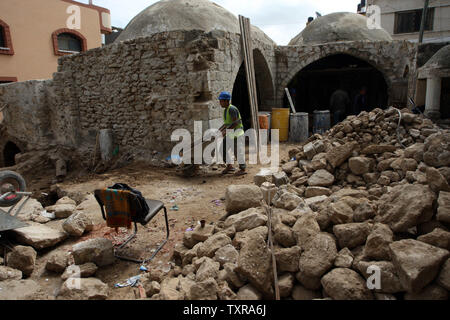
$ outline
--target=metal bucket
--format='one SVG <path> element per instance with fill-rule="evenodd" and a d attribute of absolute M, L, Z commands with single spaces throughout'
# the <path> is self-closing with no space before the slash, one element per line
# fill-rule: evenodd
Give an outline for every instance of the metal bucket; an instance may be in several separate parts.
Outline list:
<path fill-rule="evenodd" d="M 290 117 L 290 124 L 289 141 L 292 142 L 302 142 L 307 140 L 309 136 L 309 117 L 308 113 L 304 113 L 300 112 L 302 113 L 291 114 Z"/>
<path fill-rule="evenodd" d="M 331 123 L 330 116 L 330 112 L 329 110 L 319 111 L 315 110 L 313 114 L 313 133 L 323 134 L 328 130 L 330 129 Z"/>

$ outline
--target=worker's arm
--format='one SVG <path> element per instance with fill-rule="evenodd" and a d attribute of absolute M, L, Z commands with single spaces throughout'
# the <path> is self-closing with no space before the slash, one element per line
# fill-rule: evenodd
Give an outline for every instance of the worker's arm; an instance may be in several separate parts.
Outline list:
<path fill-rule="evenodd" d="M 238 117 L 237 119 L 233 119 L 233 123 L 232 124 L 228 126 L 224 125 L 218 130 L 221 131 L 223 136 L 227 135 L 226 134 L 226 130 L 230 129 L 231 130 L 235 128 L 239 123 L 240 121 Z"/>

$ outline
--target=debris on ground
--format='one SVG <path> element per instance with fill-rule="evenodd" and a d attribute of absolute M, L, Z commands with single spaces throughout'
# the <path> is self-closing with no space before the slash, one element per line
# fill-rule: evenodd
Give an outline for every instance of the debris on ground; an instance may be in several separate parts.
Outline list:
<path fill-rule="evenodd" d="M 186 230 L 182 243 L 176 245 L 173 255 L 176 266 L 169 277 L 160 280 L 160 290 L 149 290 L 158 276 L 151 271 L 144 276 L 150 299 L 222 299 L 275 299 L 275 290 L 268 241 L 268 217 L 259 202 L 263 197 L 259 187 L 266 183 L 276 183 L 276 193 L 273 199 L 272 233 L 274 237 L 279 289 L 282 299 L 308 300 L 313 299 L 354 300 L 393 299 L 448 299 L 448 270 L 450 254 L 449 210 L 450 204 L 450 132 L 437 127 L 429 120 L 405 110 L 390 109 L 384 110 L 378 109 L 349 117 L 322 136 L 317 134 L 289 152 L 289 160 L 283 164 L 281 173 L 261 172 L 255 176 L 255 185 L 230 185 L 226 191 L 227 218 L 215 224 Z M 380 283 L 368 286 L 375 269 L 380 272 Z"/>
<path fill-rule="evenodd" d="M 270 231 L 273 239 L 280 299 L 306 300 L 321 299 L 327 300 L 366 299 L 390 300 L 429 299 L 447 299 L 450 288 L 450 131 L 439 128 L 428 119 L 405 110 L 379 109 L 349 117 L 322 135 L 317 134 L 291 149 L 278 170 L 270 169 L 257 170 L 249 182 L 255 184 L 230 185 L 218 196 L 203 199 L 205 210 L 223 210 L 227 213 L 217 222 L 202 212 L 177 225 L 178 219 L 170 218 L 171 231 L 177 226 L 174 250 L 162 249 L 159 260 L 138 268 L 141 274 L 120 271 L 106 278 L 104 270 L 118 264 L 113 246 L 122 243 L 130 231 L 121 229 L 117 232 L 100 225 L 87 212 L 92 209 L 85 193 L 63 194 L 45 207 L 37 201 L 28 203 L 19 218 L 31 225 L 11 232 L 12 240 L 18 242 L 0 262 L 8 265 L 0 267 L 0 299 L 107 299 L 127 287 L 134 287 L 135 299 L 168 300 L 248 300 L 275 299 L 274 276 L 271 253 L 268 245 L 269 219 L 260 201 L 269 198 L 273 209 Z M 178 208 L 187 199 L 201 199 L 200 189 L 175 187 L 162 191 L 168 209 Z M 35 281 L 38 276 L 51 282 L 53 276 L 60 281 L 53 296 L 43 295 L 41 286 Z M 149 232 L 165 232 L 154 223 L 144 227 Z M 44 266 L 38 271 L 37 258 L 44 260 Z M 378 272 L 380 282 L 372 280 Z M 115 283 L 121 290 L 111 290 Z M 37 221 L 37 215 L 48 220 Z"/>

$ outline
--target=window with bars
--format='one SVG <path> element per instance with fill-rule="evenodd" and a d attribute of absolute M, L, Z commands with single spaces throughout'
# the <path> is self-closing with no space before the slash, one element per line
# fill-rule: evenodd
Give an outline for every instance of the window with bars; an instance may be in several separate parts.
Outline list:
<path fill-rule="evenodd" d="M 57 36 L 58 38 L 58 50 L 64 52 L 81 52 L 82 50 L 82 42 L 79 38 L 72 34 L 68 33 L 62 33 Z"/>
<path fill-rule="evenodd" d="M 407 11 L 401 12 L 397 12 L 395 16 L 395 25 L 394 34 L 409 33 L 419 32 L 420 30 L 421 23 L 423 11 L 421 8 L 417 10 Z M 434 8 L 429 8 L 427 12 L 427 16 L 425 20 L 425 28 L 423 28 L 427 31 L 433 31 L 434 15 Z"/>

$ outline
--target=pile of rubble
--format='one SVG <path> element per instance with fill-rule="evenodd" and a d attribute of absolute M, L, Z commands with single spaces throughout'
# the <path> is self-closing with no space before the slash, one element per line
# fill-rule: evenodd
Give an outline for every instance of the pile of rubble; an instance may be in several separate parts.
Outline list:
<path fill-rule="evenodd" d="M 309 141 L 290 151 L 290 161 L 284 163 L 281 172 L 262 171 L 254 177 L 255 185 L 229 186 L 226 193 L 227 218 L 215 225 L 198 225 L 194 230 L 185 232 L 183 243 L 176 246 L 173 257 L 177 265 L 167 278 L 159 282 L 159 276 L 151 272 L 144 277 L 145 288 L 153 299 L 274 299 L 275 293 L 271 253 L 268 246 L 268 217 L 260 201 L 265 199 L 273 204 L 272 226 L 279 290 L 281 298 L 298 300 L 324 299 L 447 299 L 450 288 L 450 186 L 450 132 L 438 128 L 430 121 L 404 110 L 400 112 L 392 108 L 384 111 L 379 109 L 349 117 L 322 136 L 316 134 Z"/>
<path fill-rule="evenodd" d="M 27 222 L 29 226 L 9 231 L 6 238 L 17 243 L 0 260 L 0 300 L 31 299 L 106 299 L 109 294 L 109 286 L 98 279 L 93 277 L 99 268 L 113 264 L 115 260 L 112 240 L 96 238 L 80 242 L 73 245 L 64 246 L 66 240 L 76 240 L 93 230 L 93 220 L 83 211 L 85 202 L 90 200 L 86 197 L 79 193 L 80 204 L 66 196 L 58 200 L 55 205 L 44 208 L 36 199 L 30 199 L 26 204 L 17 217 L 22 221 Z M 62 285 L 53 295 L 46 294 L 38 283 L 33 279 L 46 273 L 61 275 Z M 44 255 L 45 263 L 43 270 L 37 268 L 37 255 Z M 7 266 L 2 266 L 3 262 L 7 262 Z"/>
<path fill-rule="evenodd" d="M 307 300 L 316 299 L 447 299 L 450 288 L 450 132 L 438 128 L 430 121 L 406 111 L 376 109 L 371 112 L 349 117 L 322 136 L 316 135 L 289 152 L 289 160 L 277 171 L 263 170 L 255 176 L 253 185 L 230 185 L 225 194 L 227 216 L 215 224 L 202 223 L 186 231 L 182 242 L 175 246 L 171 268 L 153 268 L 139 276 L 146 298 L 154 300 L 245 300 L 274 299 L 278 289 L 282 299 Z M 0 299 L 52 299 L 42 293 L 38 284 L 28 278 L 35 270 L 37 252 L 47 253 L 45 271 L 61 275 L 62 285 L 55 296 L 59 299 L 106 299 L 111 291 L 108 285 L 94 277 L 98 269 L 113 264 L 115 260 L 112 241 L 100 238 L 87 240 L 66 248 L 49 249 L 59 246 L 67 239 L 77 239 L 93 229 L 92 220 L 82 212 L 86 195 L 61 198 L 54 206 L 43 208 L 39 202 L 31 201 L 22 220 L 30 222 L 31 226 L 10 231 L 19 244 L 7 256 L 8 267 L 0 267 Z M 268 245 L 269 225 L 274 245 L 278 288 L 275 287 L 272 253 Z M 272 218 L 269 224 L 266 208 L 262 206 L 262 199 L 272 205 Z M 60 221 L 59 227 L 46 226 L 51 220 Z"/>

